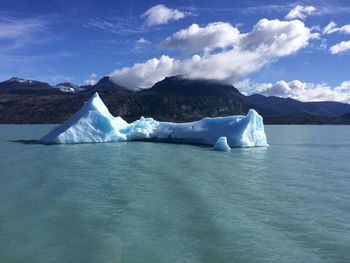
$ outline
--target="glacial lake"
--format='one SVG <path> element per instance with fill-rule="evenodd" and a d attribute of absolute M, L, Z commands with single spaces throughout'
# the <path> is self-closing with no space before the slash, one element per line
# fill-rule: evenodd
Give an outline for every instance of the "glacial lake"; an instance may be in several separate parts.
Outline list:
<path fill-rule="evenodd" d="M 210 147 L 188 145 L 139 142 L 48 146 L 36 144 L 35 140 L 48 132 L 54 126 L 46 125 L 0 125 L 0 262 L 56 263 L 155 262 L 317 262 L 350 262 L 350 126 L 265 126 L 270 146 L 265 148 L 235 148 L 229 153 L 213 151 Z"/>

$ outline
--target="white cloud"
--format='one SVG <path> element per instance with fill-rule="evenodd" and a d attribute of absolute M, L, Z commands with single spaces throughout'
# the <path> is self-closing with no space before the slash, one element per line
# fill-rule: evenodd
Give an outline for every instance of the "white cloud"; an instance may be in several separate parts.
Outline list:
<path fill-rule="evenodd" d="M 337 5 L 330 3 L 330 1 L 327 2 L 323 1 L 322 2 L 317 4 L 319 4 L 316 11 L 315 15 L 322 15 L 341 14 L 346 14 L 350 13 L 350 8 L 349 6 L 341 5 Z"/>
<path fill-rule="evenodd" d="M 256 85 L 254 89 L 256 93 L 268 96 L 289 97 L 295 97 L 299 92 L 308 88 L 309 84 L 300 82 L 299 80 L 294 80 L 288 83 L 283 80 L 279 80 L 281 81 L 277 81 L 275 84 L 269 83 L 260 83 Z"/>
<path fill-rule="evenodd" d="M 326 83 L 321 83 L 319 84 L 302 82 L 298 80 L 294 80 L 289 82 L 282 80 L 278 81 L 275 83 L 256 83 L 252 82 L 248 79 L 246 79 L 235 83 L 234 86 L 242 92 L 246 94 L 261 94 L 267 96 L 273 96 L 296 99 L 302 101 L 337 101 L 341 102 L 350 103 L 350 80 L 342 82 L 341 84 L 335 87 L 330 86 Z"/>
<path fill-rule="evenodd" d="M 16 39 L 20 37 L 22 38 L 25 37 L 31 36 L 36 33 L 39 32 L 43 31 L 47 28 L 46 27 L 44 22 L 38 19 L 26 19 L 22 20 L 6 19 L 2 18 L 0 21 L 0 39 Z"/>
<path fill-rule="evenodd" d="M 271 20 L 263 19 L 256 24 L 251 32 L 239 35 L 239 40 L 231 50 L 224 50 L 215 54 L 206 54 L 202 56 L 196 55 L 186 59 L 176 59 L 163 55 L 160 59 L 154 58 L 149 60 L 144 63 L 138 63 L 131 67 L 126 67 L 115 71 L 110 74 L 112 80 L 121 85 L 130 88 L 149 88 L 155 83 L 170 75 L 184 75 L 188 78 L 214 79 L 224 81 L 231 82 L 253 72 L 258 70 L 265 65 L 272 62 L 281 57 L 293 54 L 308 45 L 309 40 L 318 36 L 318 35 L 311 33 L 309 28 L 305 27 L 304 23 L 298 20 L 288 21 Z"/>
<path fill-rule="evenodd" d="M 316 4 L 316 6 L 305 6 L 299 5 L 299 7 L 296 6 L 295 3 L 274 4 L 268 5 L 261 0 L 261 5 L 256 5 L 248 7 L 241 8 L 240 11 L 246 13 L 257 14 L 261 15 L 262 14 L 270 15 L 290 11 L 290 17 L 294 17 L 285 19 L 300 19 L 304 18 L 309 15 L 315 15 L 319 16 L 323 15 L 346 14 L 350 14 L 350 7 L 345 5 L 337 5 L 335 2 L 337 1 L 327 1 L 323 0 L 321 1 L 306 1 L 308 2 L 312 2 Z M 210 10 L 218 12 L 222 11 L 226 12 L 230 11 L 234 12 L 238 9 L 220 8 L 215 8 Z M 281 2 L 302 2 L 300 1 L 278 1 Z"/>
<path fill-rule="evenodd" d="M 251 32 L 247 34 L 240 40 L 239 44 L 242 50 L 263 54 L 268 57 L 279 57 L 292 54 L 304 47 L 307 46 L 310 39 L 319 37 L 319 33 L 311 33 L 310 29 L 305 26 L 304 23 L 298 20 L 286 21 L 262 19 L 256 24 Z"/>
<path fill-rule="evenodd" d="M 86 79 L 84 82 L 84 84 L 92 86 L 96 84 L 98 82 L 94 79 Z"/>
<path fill-rule="evenodd" d="M 342 92 L 345 93 L 349 93 L 350 95 L 350 80 L 346 81 L 343 81 L 337 88 L 337 90 Z"/>
<path fill-rule="evenodd" d="M 249 95 L 254 94 L 253 85 L 254 83 L 248 78 L 245 79 L 233 82 L 233 86 L 236 88 L 243 94 L 245 95 Z"/>
<path fill-rule="evenodd" d="M 240 34 L 239 30 L 228 23 L 220 22 L 211 23 L 204 27 L 200 27 L 198 24 L 193 24 L 187 28 L 179 31 L 174 34 L 170 37 L 166 38 L 162 43 L 161 41 L 160 47 L 172 49 L 177 49 L 185 51 L 204 51 L 208 52 L 216 48 L 221 48 L 223 49 L 232 46 L 237 42 Z"/>
<path fill-rule="evenodd" d="M 325 26 L 322 32 L 324 34 L 330 34 L 330 30 L 331 31 L 336 27 L 336 23 L 333 21 L 332 21 L 326 26 Z"/>
<path fill-rule="evenodd" d="M 141 18 L 144 18 L 148 26 L 158 25 L 162 24 L 166 24 L 170 22 L 170 21 L 174 21 L 182 19 L 191 14 L 190 12 L 184 12 L 177 9 L 172 9 L 165 6 L 165 5 L 160 4 L 155 6 L 154 6 L 149 9 L 143 14 L 142 13 Z"/>
<path fill-rule="evenodd" d="M 178 63 L 176 60 L 167 56 L 161 56 L 161 59 L 154 58 L 149 60 L 144 63 L 138 63 L 130 68 L 126 67 L 115 71 L 110 75 L 111 80 L 115 82 L 124 87 L 130 88 L 131 89 L 140 87 L 145 88 L 151 87 L 155 82 L 162 80 L 166 76 L 173 75 L 175 64 Z"/>
<path fill-rule="evenodd" d="M 147 40 L 143 37 L 142 37 L 135 42 L 138 44 L 151 44 L 151 42 Z"/>
<path fill-rule="evenodd" d="M 321 43 L 320 44 L 319 49 L 323 50 L 327 49 L 327 39 L 321 39 Z"/>
<path fill-rule="evenodd" d="M 350 24 L 342 26 L 343 27 L 337 27 L 337 24 L 333 21 L 331 21 L 323 30 L 323 34 L 330 34 L 338 32 L 341 33 L 346 34 L 350 34 Z M 336 44 L 330 47 L 329 49 L 332 54 L 336 54 L 344 52 L 350 50 L 350 41 L 343 41 L 341 42 Z"/>
<path fill-rule="evenodd" d="M 47 22 L 40 18 L 32 19 L 22 19 L 4 18 L 0 18 L 0 45 L 1 51 L 5 54 L 9 51 L 18 48 L 20 48 L 28 44 L 41 43 L 45 42 L 50 40 L 47 35 Z M 53 38 L 52 34 L 50 38 Z"/>
<path fill-rule="evenodd" d="M 330 49 L 329 49 L 332 54 L 336 54 L 350 50 L 350 41 L 343 41 L 330 47 Z"/>
<path fill-rule="evenodd" d="M 285 18 L 290 20 L 295 19 L 300 19 L 304 20 L 307 16 L 312 14 L 316 12 L 316 8 L 312 6 L 305 6 L 297 5 L 287 14 Z"/>
<path fill-rule="evenodd" d="M 83 82 L 87 85 L 95 85 L 97 82 L 97 80 L 96 80 L 98 76 L 96 73 L 93 73 L 89 76 L 90 77 Z"/>
<path fill-rule="evenodd" d="M 118 35 L 125 35 L 142 33 L 146 30 L 140 27 L 139 23 L 135 18 L 131 17 L 126 18 L 114 17 L 104 17 L 103 19 L 101 18 L 92 18 L 87 21 L 84 25 L 85 27 L 90 28 L 95 28 L 99 29 Z"/>
<path fill-rule="evenodd" d="M 323 30 L 323 34 L 330 34 L 338 32 L 341 33 L 346 34 L 350 34 L 350 24 L 345 25 L 341 27 L 337 27 L 336 23 L 333 21 L 331 21 Z"/>

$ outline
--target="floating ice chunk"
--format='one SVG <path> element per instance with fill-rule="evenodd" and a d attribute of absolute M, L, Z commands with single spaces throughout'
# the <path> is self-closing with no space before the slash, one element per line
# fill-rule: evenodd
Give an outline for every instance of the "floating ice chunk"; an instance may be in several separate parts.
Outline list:
<path fill-rule="evenodd" d="M 43 143 L 80 143 L 103 142 L 111 142 L 141 140 L 168 142 L 193 143 L 214 145 L 219 137 L 226 136 L 227 145 L 240 147 L 267 146 L 266 136 L 264 130 L 263 119 L 256 111 L 251 109 L 246 116 L 234 116 L 211 118 L 205 118 L 196 122 L 183 123 L 159 122 L 151 118 L 141 118 L 129 124 L 120 117 L 113 117 L 96 92 L 83 106 L 82 108 L 64 123 L 51 131 L 51 132 L 39 140 Z"/>
<path fill-rule="evenodd" d="M 221 137 L 219 137 L 214 146 L 214 149 L 220 151 L 230 151 L 231 149 L 229 145 L 227 143 L 227 137 L 223 136 Z"/>
<path fill-rule="evenodd" d="M 55 128 L 48 134 L 39 140 L 43 143 L 61 143 L 65 144 L 74 143 L 90 143 L 101 142 L 126 141 L 126 135 L 119 132 L 121 128 L 125 127 L 129 124 L 119 117 L 113 117 L 96 92 L 89 100 L 85 102 L 82 108 L 68 119 L 65 123 Z"/>

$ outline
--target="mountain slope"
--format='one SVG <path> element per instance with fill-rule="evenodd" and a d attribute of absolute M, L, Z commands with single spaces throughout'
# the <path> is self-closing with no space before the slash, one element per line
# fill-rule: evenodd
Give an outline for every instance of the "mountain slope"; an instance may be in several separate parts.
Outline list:
<path fill-rule="evenodd" d="M 264 116 L 265 123 L 272 124 L 350 124 L 350 108 L 348 104 L 333 102 L 301 102 L 296 100 L 273 97 L 267 97 L 260 95 L 245 96 L 232 86 L 217 82 L 202 80 L 188 80 L 177 76 L 167 78 L 155 84 L 152 88 L 136 92 L 127 90 L 113 83 L 107 78 L 102 79 L 98 84 L 85 91 L 73 92 L 63 92 L 50 86 L 46 83 L 19 79 L 14 79 L 0 83 L 0 123 L 61 123 L 75 113 L 97 89 L 102 99 L 114 116 L 121 116 L 130 123 L 141 116 L 150 117 L 163 121 L 187 122 L 200 119 L 204 117 L 213 117 L 242 114 L 246 114 L 251 107 Z"/>
<path fill-rule="evenodd" d="M 93 92 L 100 91 L 105 91 L 122 90 L 126 90 L 126 88 L 122 87 L 119 85 L 113 82 L 112 82 L 108 76 L 106 76 L 101 79 L 94 85 L 92 86 L 91 91 L 95 91 Z"/>
<path fill-rule="evenodd" d="M 136 103 L 141 107 L 139 112 L 162 120 L 185 121 L 191 121 L 205 117 L 228 116 L 226 115 L 246 114 L 250 108 L 260 109 L 247 100 L 245 96 L 232 86 L 216 82 L 204 80 L 187 80 L 175 75 L 174 77 L 169 77 L 157 83 L 151 88 L 137 92 L 137 99 Z"/>
<path fill-rule="evenodd" d="M 121 116 L 128 121 L 133 121 L 141 116 L 150 117 L 163 121 L 174 121 L 181 122 L 197 120 L 206 117 L 212 117 L 242 114 L 246 114 L 250 108 L 256 108 L 237 90 L 232 86 L 200 80 L 187 82 L 175 77 L 166 79 L 157 84 L 150 89 L 137 92 L 129 91 L 115 86 L 99 85 L 97 87 L 103 87 L 99 92 L 102 99 L 114 116 Z M 72 93 L 63 93 L 51 95 L 31 95 L 23 96 L 15 94 L 2 94 L 0 97 L 0 123 L 60 123 L 79 109 L 84 102 L 94 91 L 92 87 L 91 89 L 84 92 Z M 189 84 L 194 84 L 195 88 L 187 88 Z M 109 80 L 105 80 L 109 85 Z M 168 85 L 170 81 L 173 85 Z"/>
<path fill-rule="evenodd" d="M 173 76 L 171 77 L 167 77 L 163 80 L 158 82 L 152 87 L 144 91 L 149 92 L 172 93 L 179 93 L 189 95 L 196 95 L 200 96 L 205 95 L 236 95 L 240 97 L 245 97 L 238 90 L 231 85 L 223 84 L 219 82 L 215 81 L 204 80 L 196 79 L 186 79 L 181 76 Z"/>
<path fill-rule="evenodd" d="M 263 109 L 263 115 L 267 116 L 286 115 L 293 115 L 303 113 L 318 116 L 333 117 L 337 117 L 342 115 L 350 111 L 350 105 L 344 103 L 328 101 L 320 102 L 302 102 L 294 99 L 288 98 L 283 98 L 271 96 L 267 97 L 259 94 L 255 94 L 247 97 L 250 102 Z"/>
<path fill-rule="evenodd" d="M 24 94 L 27 91 L 52 91 L 53 89 L 54 88 L 47 83 L 33 80 L 29 80 L 15 77 L 8 80 L 4 81 L 0 83 L 0 91 L 13 92 L 21 93 L 21 90 Z"/>

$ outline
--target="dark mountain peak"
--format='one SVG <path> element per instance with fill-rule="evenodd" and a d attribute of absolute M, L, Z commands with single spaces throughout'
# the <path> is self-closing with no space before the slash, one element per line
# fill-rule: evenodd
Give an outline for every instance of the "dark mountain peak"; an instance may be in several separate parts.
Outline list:
<path fill-rule="evenodd" d="M 115 83 L 111 80 L 109 76 L 106 76 L 101 79 L 94 85 L 92 86 L 92 90 L 95 91 L 106 91 L 127 90 L 127 89 Z"/>
<path fill-rule="evenodd" d="M 16 77 L 11 78 L 11 79 L 4 81 L 0 83 L 0 89 L 3 90 L 7 90 L 11 91 L 18 90 L 52 90 L 52 86 L 51 86 L 47 83 L 34 80 L 29 80 L 22 78 Z"/>
<path fill-rule="evenodd" d="M 230 94 L 243 95 L 235 88 L 231 85 L 225 84 L 221 82 L 213 80 L 197 79 L 188 79 L 181 75 L 167 77 L 163 80 L 158 82 L 151 88 L 146 91 L 155 92 L 178 93 L 190 94 L 193 95 L 209 94 L 213 95 L 218 94 Z"/>
<path fill-rule="evenodd" d="M 103 77 L 99 80 L 97 84 L 111 83 L 110 77 L 109 76 L 105 76 Z"/>

